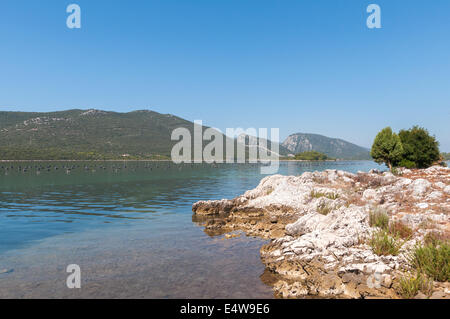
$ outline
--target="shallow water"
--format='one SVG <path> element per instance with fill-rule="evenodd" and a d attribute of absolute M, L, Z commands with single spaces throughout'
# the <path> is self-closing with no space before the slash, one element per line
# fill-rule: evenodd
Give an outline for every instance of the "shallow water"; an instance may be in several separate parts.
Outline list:
<path fill-rule="evenodd" d="M 267 298 L 274 297 L 271 288 L 265 284 L 264 268 L 259 257 L 259 250 L 264 240 L 244 236 L 225 240 L 223 236 L 211 237 L 204 233 L 201 227 L 192 222 L 191 204 L 198 200 L 231 198 L 257 186 L 263 176 L 258 165 L 244 164 L 187 164 L 177 165 L 167 162 L 20 162 L 14 163 L 0 163 L 0 298 Z M 298 175 L 305 171 L 341 169 L 353 172 L 384 168 L 370 161 L 347 161 L 343 162 L 281 162 L 279 174 Z M 68 289 L 66 285 L 66 266 L 77 263 L 81 269 L 82 289 Z"/>

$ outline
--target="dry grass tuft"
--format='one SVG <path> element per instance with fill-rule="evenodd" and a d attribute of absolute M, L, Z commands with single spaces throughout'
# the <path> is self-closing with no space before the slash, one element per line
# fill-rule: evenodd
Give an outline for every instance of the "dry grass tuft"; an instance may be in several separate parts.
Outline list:
<path fill-rule="evenodd" d="M 382 208 L 376 207 L 369 212 L 369 225 L 372 227 L 377 227 L 383 230 L 388 230 L 389 226 L 389 216 L 386 210 Z"/>
<path fill-rule="evenodd" d="M 390 223 L 389 228 L 389 233 L 394 236 L 399 237 L 403 239 L 409 240 L 412 236 L 413 234 L 413 230 L 409 227 L 403 223 L 399 221 L 394 222 Z"/>
<path fill-rule="evenodd" d="M 395 237 L 390 236 L 387 231 L 381 229 L 374 233 L 368 243 L 370 247 L 371 246 L 374 253 L 381 256 L 384 255 L 391 255 L 395 256 L 399 254 L 400 249 L 404 242 Z"/>

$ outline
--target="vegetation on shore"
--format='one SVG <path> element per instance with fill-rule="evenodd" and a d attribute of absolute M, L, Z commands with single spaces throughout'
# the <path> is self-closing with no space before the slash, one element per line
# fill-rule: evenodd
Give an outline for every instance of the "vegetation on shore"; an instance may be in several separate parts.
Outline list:
<path fill-rule="evenodd" d="M 385 163 L 392 172 L 395 167 L 418 168 L 425 168 L 429 167 L 435 163 L 441 161 L 442 159 L 439 149 L 439 144 L 435 137 L 430 135 L 428 131 L 424 128 L 415 126 L 408 130 L 402 130 L 397 134 L 389 127 L 385 128 L 378 133 L 374 141 L 371 151 L 371 155 L 377 163 Z"/>
<path fill-rule="evenodd" d="M 308 151 L 300 153 L 299 153 L 295 155 L 296 156 L 289 159 L 297 160 L 314 161 L 318 161 L 335 160 L 335 159 L 328 156 L 326 154 L 315 151 Z"/>
<path fill-rule="evenodd" d="M 399 281 L 399 292 L 403 298 L 413 298 L 420 292 L 429 297 L 433 290 L 433 281 L 446 282 L 450 281 L 450 242 L 448 236 L 446 237 L 440 232 L 428 232 L 424 239 L 423 243 L 419 243 L 413 248 L 407 252 L 407 258 L 411 273 L 405 274 Z M 413 230 L 399 221 L 391 221 L 387 212 L 383 209 L 376 207 L 369 212 L 369 225 L 378 229 L 372 235 L 372 237 L 367 242 L 375 254 L 380 255 L 391 255 L 395 256 L 399 254 L 405 240 L 409 240 L 413 234 Z"/>
<path fill-rule="evenodd" d="M 414 298 L 420 291 L 427 296 L 431 295 L 433 288 L 433 282 L 428 278 L 424 276 L 419 272 L 414 275 L 406 275 L 400 278 L 399 283 L 400 293 L 403 298 L 410 299 Z"/>
<path fill-rule="evenodd" d="M 56 148 L 34 149 L 36 148 L 14 148 L 0 147 L 0 160 L 89 160 L 162 160 L 170 160 L 170 157 L 162 155 L 136 155 L 124 154 L 120 155 L 112 153 L 104 153 L 93 151 L 76 151 L 64 150 Z"/>
<path fill-rule="evenodd" d="M 409 274 L 402 277 L 399 282 L 400 294 L 405 298 L 414 298 L 420 291 L 427 296 L 431 295 L 433 288 L 433 280 L 441 282 L 448 282 L 450 279 L 450 241 L 446 239 L 435 238 L 427 235 L 423 243 L 418 243 L 409 254 L 408 259 L 410 265 L 413 271 L 415 271 L 415 275 Z"/>
<path fill-rule="evenodd" d="M 450 280 L 450 242 L 437 240 L 432 242 L 417 245 L 411 253 L 409 257 L 410 264 L 418 271 L 437 281 L 444 282 Z"/>

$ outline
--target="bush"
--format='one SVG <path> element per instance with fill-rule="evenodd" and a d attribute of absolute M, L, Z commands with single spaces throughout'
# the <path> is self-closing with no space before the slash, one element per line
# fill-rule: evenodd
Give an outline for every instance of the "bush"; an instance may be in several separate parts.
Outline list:
<path fill-rule="evenodd" d="M 326 193 L 312 190 L 310 194 L 311 198 L 318 198 L 325 197 L 329 199 L 334 200 L 338 198 L 339 198 L 339 194 L 333 193 Z"/>
<path fill-rule="evenodd" d="M 417 245 L 409 256 L 409 261 L 412 267 L 425 274 L 437 281 L 449 281 L 450 273 L 450 246 L 449 241 L 444 242 L 436 241 L 422 245 Z"/>
<path fill-rule="evenodd" d="M 414 163 L 413 167 L 420 168 L 426 168 L 430 166 L 441 159 L 441 155 L 439 149 L 439 144 L 434 137 L 429 135 L 429 133 L 426 129 L 416 126 L 415 126 L 408 130 L 400 130 L 399 135 L 403 148 L 402 159 L 396 164 L 409 168 L 407 165 L 413 165 L 410 163 Z"/>
<path fill-rule="evenodd" d="M 378 227 L 384 230 L 387 230 L 389 226 L 389 217 L 387 213 L 384 209 L 379 208 L 375 208 L 375 209 L 370 211 L 369 214 L 369 225 L 372 227 Z"/>
<path fill-rule="evenodd" d="M 432 281 L 424 276 L 419 272 L 414 276 L 410 276 L 412 275 L 402 277 L 399 281 L 400 287 L 400 293 L 404 299 L 405 298 L 410 299 L 416 296 L 419 291 L 420 291 L 426 295 L 430 296 L 432 292 L 433 286 Z"/>
<path fill-rule="evenodd" d="M 374 233 L 369 241 L 369 245 L 371 246 L 374 253 L 378 255 L 394 255 L 392 256 L 398 255 L 399 251 L 403 244 L 404 243 L 396 238 L 389 235 L 387 231 L 381 229 Z"/>
<path fill-rule="evenodd" d="M 325 193 L 313 190 L 310 193 L 311 198 L 317 198 L 324 197 L 325 195 Z"/>
<path fill-rule="evenodd" d="M 325 204 L 322 204 L 317 207 L 317 212 L 323 215 L 325 215 L 329 214 L 332 210 L 333 209 L 329 206 Z"/>

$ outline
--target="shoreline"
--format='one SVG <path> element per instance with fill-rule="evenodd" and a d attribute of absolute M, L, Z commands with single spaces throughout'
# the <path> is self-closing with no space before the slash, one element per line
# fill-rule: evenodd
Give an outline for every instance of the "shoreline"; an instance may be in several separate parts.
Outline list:
<path fill-rule="evenodd" d="M 158 160 L 152 159 L 144 160 L 146 159 L 136 160 L 125 160 L 127 159 L 122 160 L 116 159 L 118 160 L 65 160 L 60 160 L 0 160 L 0 162 L 65 162 L 122 162 L 174 162 L 170 159 Z M 321 161 L 305 160 L 280 160 L 277 162 L 318 162 L 316 163 L 325 162 L 351 162 L 356 161 L 360 162 L 362 161 L 375 162 L 372 160 L 350 160 L 343 159 L 341 160 L 325 160 Z M 235 162 L 231 163 L 224 162 L 218 163 L 205 163 L 207 162 L 197 163 L 192 162 L 188 163 L 180 163 L 183 164 L 263 164 L 263 162 L 253 163 L 239 163 Z"/>
<path fill-rule="evenodd" d="M 327 298 L 403 298 L 401 280 L 414 272 L 408 261 L 408 255 L 415 246 L 423 242 L 430 233 L 439 234 L 448 239 L 450 235 L 450 168 L 435 166 L 425 170 L 401 170 L 402 176 L 395 176 L 389 172 L 382 173 L 375 170 L 365 173 L 352 174 L 344 171 L 328 170 L 321 172 L 307 172 L 299 176 L 286 176 L 276 175 L 263 178 L 256 188 L 230 200 L 202 201 L 193 204 L 193 221 L 205 227 L 205 232 L 212 235 L 225 234 L 242 231 L 248 235 L 271 240 L 260 249 L 262 262 L 274 278 L 272 286 L 277 297 L 288 298 L 322 297 Z M 370 219 L 374 211 L 386 212 L 389 224 L 411 232 L 408 236 L 399 240 L 398 252 L 386 253 L 377 252 L 371 241 L 381 229 L 371 224 Z M 448 281 L 440 282 L 434 279 L 429 296 L 417 295 L 421 298 L 450 298 L 450 285 Z"/>

